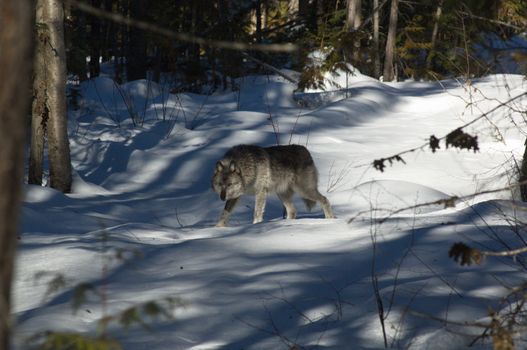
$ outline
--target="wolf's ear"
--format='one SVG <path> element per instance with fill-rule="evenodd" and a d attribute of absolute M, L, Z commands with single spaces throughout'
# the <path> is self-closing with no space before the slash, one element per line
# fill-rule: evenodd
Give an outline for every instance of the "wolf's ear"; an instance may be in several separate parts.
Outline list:
<path fill-rule="evenodd" d="M 238 173 L 240 172 L 236 165 L 237 164 L 233 161 L 231 161 L 229 167 L 230 172 L 232 173 L 236 172 Z"/>
<path fill-rule="evenodd" d="M 219 160 L 216 164 L 215 169 L 215 173 L 217 173 L 223 171 L 224 167 L 223 165 Z"/>

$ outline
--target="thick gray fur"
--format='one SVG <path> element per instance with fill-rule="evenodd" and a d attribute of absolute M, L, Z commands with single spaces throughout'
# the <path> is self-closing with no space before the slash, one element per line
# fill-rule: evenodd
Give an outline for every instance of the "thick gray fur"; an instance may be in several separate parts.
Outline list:
<path fill-rule="evenodd" d="M 297 193 L 304 201 L 309 211 L 317 202 L 321 205 L 326 218 L 334 218 L 330 204 L 327 198 L 318 192 L 318 174 L 317 169 L 309 152 L 304 146 L 298 145 L 276 146 L 264 148 L 252 145 L 240 145 L 231 148 L 216 164 L 214 174 L 212 178 L 212 187 L 226 203 L 222 214 L 216 226 L 226 226 L 228 219 L 239 199 L 243 194 L 255 195 L 255 203 L 253 224 L 263 221 L 267 193 L 277 193 L 286 210 L 288 219 L 294 219 L 297 215 L 292 200 L 293 193 Z"/>

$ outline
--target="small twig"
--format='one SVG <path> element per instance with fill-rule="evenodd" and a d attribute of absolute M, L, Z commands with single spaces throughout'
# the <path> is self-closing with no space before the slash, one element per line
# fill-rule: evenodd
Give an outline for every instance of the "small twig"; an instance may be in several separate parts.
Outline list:
<path fill-rule="evenodd" d="M 510 190 L 517 187 L 527 184 L 527 180 L 520 182 L 506 186 L 501 188 L 482 191 L 472 193 L 467 195 L 461 196 L 452 196 L 447 198 L 434 201 L 420 203 L 418 204 L 394 210 L 383 209 L 375 208 L 370 209 L 361 211 L 348 220 L 348 224 L 354 221 L 358 217 L 373 210 L 378 211 L 390 211 L 390 214 L 385 217 L 378 220 L 381 224 L 388 220 L 394 216 L 404 211 L 411 210 L 418 208 L 425 207 L 433 205 L 444 205 L 446 208 L 455 206 L 456 202 L 469 201 L 467 200 L 472 199 L 480 195 L 491 194 Z"/>
<path fill-rule="evenodd" d="M 301 115 L 301 112 L 299 111 L 296 118 L 292 128 L 290 132 L 290 135 L 288 144 L 291 144 L 294 132 L 298 123 L 299 119 Z"/>
<path fill-rule="evenodd" d="M 377 306 L 378 315 L 381 326 L 385 349 L 388 345 L 386 330 L 385 325 L 385 314 L 383 302 L 380 293 L 376 271 L 376 262 L 377 240 L 377 230 L 374 228 L 375 224 L 373 216 L 369 217 L 371 221 L 370 228 L 370 235 L 372 243 L 372 251 L 371 274 L 371 280 Z M 373 210 L 371 214 L 373 215 Z"/>
<path fill-rule="evenodd" d="M 181 223 L 178 213 L 178 210 L 176 206 L 175 211 L 175 213 L 176 219 L 181 229 L 182 228 L 185 226 Z"/>
<path fill-rule="evenodd" d="M 410 250 L 411 254 L 424 266 L 435 276 L 451 289 L 451 291 L 455 293 L 458 297 L 463 298 L 463 295 L 459 293 L 455 287 L 448 281 L 441 276 L 436 272 L 434 270 L 430 265 L 425 262 L 411 249 Z"/>
<path fill-rule="evenodd" d="M 442 323 L 446 323 L 450 325 L 454 325 L 466 327 L 467 326 L 471 327 L 484 328 L 488 328 L 490 325 L 490 323 L 473 322 L 463 321 L 459 321 L 445 320 L 444 318 L 438 317 L 425 313 L 413 310 L 408 310 L 409 315 L 410 314 L 418 317 L 430 319 Z"/>
<path fill-rule="evenodd" d="M 434 136 L 429 139 L 429 141 L 419 146 L 411 148 L 405 150 L 390 156 L 374 160 L 373 164 L 376 169 L 383 171 L 384 167 L 383 165 L 385 161 L 390 161 L 391 164 L 394 161 L 400 161 L 404 162 L 402 156 L 411 153 L 428 148 L 431 146 L 433 140 L 435 145 L 439 145 L 439 141 L 443 141 L 447 139 L 453 133 L 448 133 L 448 134 L 438 138 Z M 513 97 L 506 101 L 500 103 L 488 111 L 484 113 L 455 129 L 460 131 L 484 118 L 488 119 L 489 115 L 502 107 L 507 105 L 514 101 L 523 97 L 527 95 L 527 91 L 526 91 Z M 373 163 L 369 163 L 356 166 L 357 167 L 371 166 Z"/>

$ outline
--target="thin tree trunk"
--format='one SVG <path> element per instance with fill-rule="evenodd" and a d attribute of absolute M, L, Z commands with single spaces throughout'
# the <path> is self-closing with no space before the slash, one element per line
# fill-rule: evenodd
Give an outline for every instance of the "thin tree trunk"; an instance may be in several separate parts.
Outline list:
<path fill-rule="evenodd" d="M 379 0 L 373 0 L 373 39 L 374 61 L 374 77 L 379 79 L 381 72 L 380 54 L 379 29 L 379 10 L 380 12 L 379 4 Z"/>
<path fill-rule="evenodd" d="M 523 202 L 527 202 L 527 149 L 527 139 L 525 142 L 524 154 L 523 155 L 522 163 L 520 171 L 520 179 L 519 177 L 520 186 L 521 198 Z"/>
<path fill-rule="evenodd" d="M 46 76 L 47 66 L 44 55 L 46 48 L 46 43 L 48 40 L 48 30 L 44 29 L 43 6 L 42 1 L 37 1 L 36 6 L 36 16 L 35 20 L 37 24 L 36 29 L 37 33 L 37 37 L 35 41 L 35 48 L 33 80 L 33 96 L 31 126 L 31 136 L 28 173 L 28 184 L 42 185 L 44 153 L 45 144 L 46 126 L 48 119 L 48 111 L 46 99 L 47 98 L 46 83 Z"/>
<path fill-rule="evenodd" d="M 263 11 L 262 12 L 262 28 L 265 30 L 267 30 L 269 26 L 269 5 L 268 0 L 262 0 Z"/>
<path fill-rule="evenodd" d="M 361 10 L 362 4 L 361 0 L 347 0 L 347 15 L 345 25 L 345 29 L 350 32 L 353 32 L 352 48 L 352 52 L 353 62 L 356 63 L 360 61 L 360 39 L 358 35 L 357 30 L 361 25 L 362 21 L 362 15 Z"/>
<path fill-rule="evenodd" d="M 392 0 L 391 3 L 389 26 L 385 52 L 384 73 L 384 81 L 390 81 L 394 80 L 395 74 L 394 67 L 395 47 L 397 27 L 398 13 L 398 0 Z"/>
<path fill-rule="evenodd" d="M 360 60 L 360 52 L 361 48 L 360 37 L 357 32 L 358 28 L 361 26 L 362 22 L 362 1 L 360 0 L 356 0 L 356 9 L 353 27 L 356 32 L 356 33 L 355 37 L 353 41 L 354 49 L 353 54 L 353 58 L 355 62 L 359 62 Z"/>
<path fill-rule="evenodd" d="M 255 34 L 256 36 L 256 41 L 261 44 L 262 40 L 262 5 L 261 0 L 256 0 L 255 8 L 256 30 Z"/>
<path fill-rule="evenodd" d="M 428 53 L 428 55 L 426 61 L 426 70 L 429 71 L 432 63 L 433 58 L 435 54 L 435 49 L 437 38 L 439 27 L 439 22 L 442 14 L 443 0 L 439 0 L 439 1 L 434 18 L 434 25 L 431 40 L 431 47 Z"/>
<path fill-rule="evenodd" d="M 124 68 L 123 61 L 125 53 L 123 46 L 125 41 L 126 33 L 124 26 L 114 26 L 116 38 L 113 44 L 113 51 L 115 56 L 114 65 L 114 80 L 120 85 L 123 81 Z M 122 5 L 122 1 L 117 1 L 115 5 L 116 11 L 117 12 L 125 13 L 125 10 Z"/>
<path fill-rule="evenodd" d="M 50 183 L 51 187 L 63 192 L 70 192 L 72 180 L 69 144 L 67 129 L 66 86 L 66 67 L 64 37 L 63 14 L 62 2 L 59 0 L 43 0 L 45 23 L 49 33 L 49 46 L 46 50 L 45 55 L 45 59 L 48 67 L 47 74 L 47 105 L 49 113 L 49 118 L 47 126 L 48 138 L 48 150 L 50 174 Z"/>
<path fill-rule="evenodd" d="M 299 0 L 289 0 L 288 3 L 288 13 L 290 18 L 294 18 L 294 17 L 299 15 Z"/>
<path fill-rule="evenodd" d="M 129 81 L 146 78 L 146 39 L 144 31 L 136 28 L 129 28 L 129 53 L 127 59 L 127 80 Z M 146 12 L 146 0 L 134 0 L 130 2 L 130 14 L 133 19 L 144 19 Z"/>
<path fill-rule="evenodd" d="M 347 14 L 345 24 L 345 29 L 348 31 L 352 31 L 350 30 L 354 29 L 355 19 L 357 11 L 358 0 L 347 0 Z"/>
<path fill-rule="evenodd" d="M 112 53 L 112 42 L 115 41 L 115 29 L 116 25 L 111 21 L 102 21 L 102 31 L 101 31 L 103 38 L 103 43 L 101 51 L 102 60 L 107 61 L 111 59 L 112 55 L 115 55 L 115 53 Z M 112 12 L 112 0 L 104 0 L 103 2 L 104 10 L 108 12 Z"/>
<path fill-rule="evenodd" d="M 11 320 L 11 290 L 17 238 L 17 227 L 21 197 L 21 188 L 23 173 L 24 142 L 26 117 L 30 101 L 30 81 L 32 61 L 32 2 L 28 0 L 1 0 L 0 5 L 0 22 L 2 26 L 0 33 L 0 76 L 2 80 L 0 87 L 0 234 L 0 350 L 6 350 L 10 348 L 10 335 L 13 324 Z"/>
<path fill-rule="evenodd" d="M 100 70 L 100 62 L 99 62 L 101 54 L 101 41 L 102 37 L 101 32 L 101 19 L 95 16 L 91 16 L 90 45 L 90 57 L 89 68 L 90 78 L 94 78 L 100 75 Z M 99 9 L 101 5 L 101 0 L 93 0 L 91 5 Z"/>

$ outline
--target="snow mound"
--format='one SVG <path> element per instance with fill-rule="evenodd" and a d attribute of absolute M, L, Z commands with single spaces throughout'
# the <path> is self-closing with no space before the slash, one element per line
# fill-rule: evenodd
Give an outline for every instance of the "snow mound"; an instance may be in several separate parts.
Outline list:
<path fill-rule="evenodd" d="M 114 194 L 101 186 L 95 184 L 84 180 L 76 171 L 73 175 L 72 192 L 75 195 L 80 195 L 86 197 L 97 195 L 109 195 Z"/>
<path fill-rule="evenodd" d="M 356 68 L 349 64 L 347 66 L 349 71 L 338 69 L 333 72 L 326 72 L 324 75 L 324 79 L 321 88 L 311 88 L 301 92 L 294 92 L 294 98 L 297 103 L 303 107 L 314 108 L 350 97 L 354 93 L 350 90 L 354 85 L 366 82 L 380 85 L 384 85 L 384 84 L 373 78 L 363 74 Z"/>
<path fill-rule="evenodd" d="M 410 182 L 395 180 L 373 180 L 361 184 L 352 189 L 352 201 L 355 205 L 365 209 L 376 208 L 389 211 L 393 211 L 408 208 L 407 213 L 418 214 L 431 212 L 443 209 L 444 205 L 434 204 L 416 208 L 410 208 L 423 203 L 429 203 L 444 199 L 451 197 L 442 192 L 426 186 Z"/>
<path fill-rule="evenodd" d="M 49 187 L 45 187 L 36 185 L 25 185 L 24 202 L 28 203 L 61 202 L 67 200 L 66 196 L 61 192 L 56 190 Z"/>

